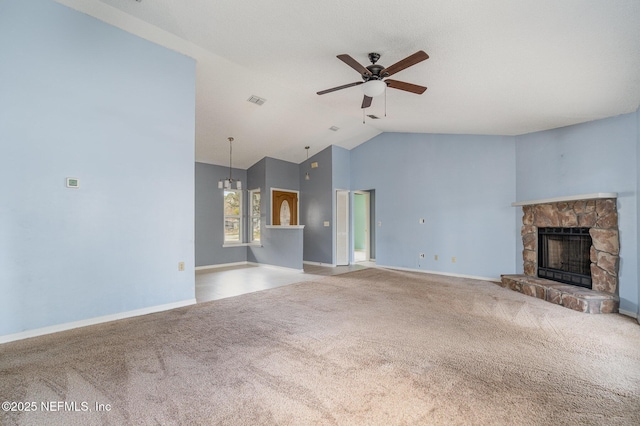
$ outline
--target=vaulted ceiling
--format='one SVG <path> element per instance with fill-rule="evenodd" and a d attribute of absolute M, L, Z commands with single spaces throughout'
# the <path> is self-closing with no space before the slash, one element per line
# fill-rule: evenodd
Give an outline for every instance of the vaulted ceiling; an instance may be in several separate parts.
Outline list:
<path fill-rule="evenodd" d="M 383 132 L 408 132 L 515 135 L 564 126 L 635 111 L 640 104 L 640 1 L 634 0 L 402 0 L 328 0 L 318 1 L 296 0 L 193 0 L 186 2 L 171 0 L 56 0 L 113 25 L 197 59 L 196 94 L 196 161 L 228 165 L 228 136 L 234 136 L 234 167 L 247 168 L 266 155 L 298 163 L 305 160 L 307 144 L 311 155 L 332 144 L 350 149 Z M 420 50 L 426 51 L 431 58 L 396 74 L 392 78 L 429 87 L 422 96 L 390 88 L 365 111 L 381 118 L 366 118 L 363 125 L 362 89 L 358 86 L 319 96 L 315 92 L 362 79 L 358 73 L 335 57 L 347 53 L 366 66 L 368 52 L 380 53 L 379 65 L 388 66 Z M 262 107 L 247 101 L 253 94 L 267 100 Z"/>

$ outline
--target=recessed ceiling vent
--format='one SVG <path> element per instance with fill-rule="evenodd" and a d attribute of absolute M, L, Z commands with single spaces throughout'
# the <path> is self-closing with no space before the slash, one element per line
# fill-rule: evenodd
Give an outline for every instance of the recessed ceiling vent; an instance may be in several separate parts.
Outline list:
<path fill-rule="evenodd" d="M 254 95 L 252 95 L 247 101 L 258 105 L 260 106 L 264 104 L 266 101 L 267 100 Z"/>
<path fill-rule="evenodd" d="M 370 114 L 366 116 L 372 119 L 377 119 L 381 118 L 377 116 L 372 114 Z"/>
<path fill-rule="evenodd" d="M 333 131 L 334 131 L 334 132 L 339 130 L 339 127 L 335 126 L 331 126 L 329 129 Z"/>

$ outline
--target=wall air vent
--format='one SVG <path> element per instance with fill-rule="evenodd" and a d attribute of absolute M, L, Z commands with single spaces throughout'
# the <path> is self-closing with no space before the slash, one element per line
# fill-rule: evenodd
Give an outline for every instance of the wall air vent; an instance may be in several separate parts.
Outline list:
<path fill-rule="evenodd" d="M 267 100 L 254 95 L 252 95 L 247 101 L 258 105 L 260 106 L 264 104 L 266 101 Z"/>
<path fill-rule="evenodd" d="M 372 114 L 370 114 L 366 116 L 372 119 L 377 119 L 381 118 L 377 116 Z"/>

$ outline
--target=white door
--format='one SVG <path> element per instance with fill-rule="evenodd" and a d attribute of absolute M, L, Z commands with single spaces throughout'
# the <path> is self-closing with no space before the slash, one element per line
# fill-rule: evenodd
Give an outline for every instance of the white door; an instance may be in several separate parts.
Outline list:
<path fill-rule="evenodd" d="M 336 193 L 336 256 L 336 265 L 349 265 L 349 191 L 343 190 L 338 190 Z"/>

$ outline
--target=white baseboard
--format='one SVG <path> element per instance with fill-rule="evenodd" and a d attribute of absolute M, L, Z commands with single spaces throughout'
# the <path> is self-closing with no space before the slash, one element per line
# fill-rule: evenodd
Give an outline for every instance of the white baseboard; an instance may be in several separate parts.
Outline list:
<path fill-rule="evenodd" d="M 623 315 L 631 317 L 637 319 L 639 318 L 637 313 L 631 312 L 632 311 L 628 311 L 621 309 L 619 309 L 619 313 Z"/>
<path fill-rule="evenodd" d="M 303 269 L 292 268 L 281 266 L 262 263 L 253 262 L 245 261 L 237 262 L 222 264 L 210 265 L 194 267 L 196 271 L 203 270 L 216 269 L 229 267 L 244 266 L 251 265 L 249 266 L 264 267 L 274 269 L 278 269 L 288 271 L 303 272 Z"/>
<path fill-rule="evenodd" d="M 200 266 L 195 267 L 196 271 L 200 270 L 215 269 L 221 268 L 239 266 L 246 265 L 249 263 L 246 261 L 240 261 L 242 262 L 237 262 L 221 264 L 210 265 Z"/>
<path fill-rule="evenodd" d="M 124 312 L 77 321 L 45 327 L 12 334 L 0 336 L 0 344 L 54 333 L 73 329 L 128 318 L 169 310 L 191 305 L 196 304 L 196 299 L 189 299 L 183 301 L 160 305 Z"/>
<path fill-rule="evenodd" d="M 303 261 L 303 264 L 313 265 L 316 266 L 334 267 L 338 266 L 335 264 L 325 263 L 319 262 L 307 261 Z"/>
<path fill-rule="evenodd" d="M 378 267 L 388 269 L 405 271 L 439 275 L 454 277 L 463 278 L 473 279 L 485 281 L 496 282 L 501 282 L 500 278 L 486 277 L 467 275 L 463 274 L 449 273 L 437 271 L 426 270 L 410 268 L 396 267 L 394 266 L 376 265 Z"/>

